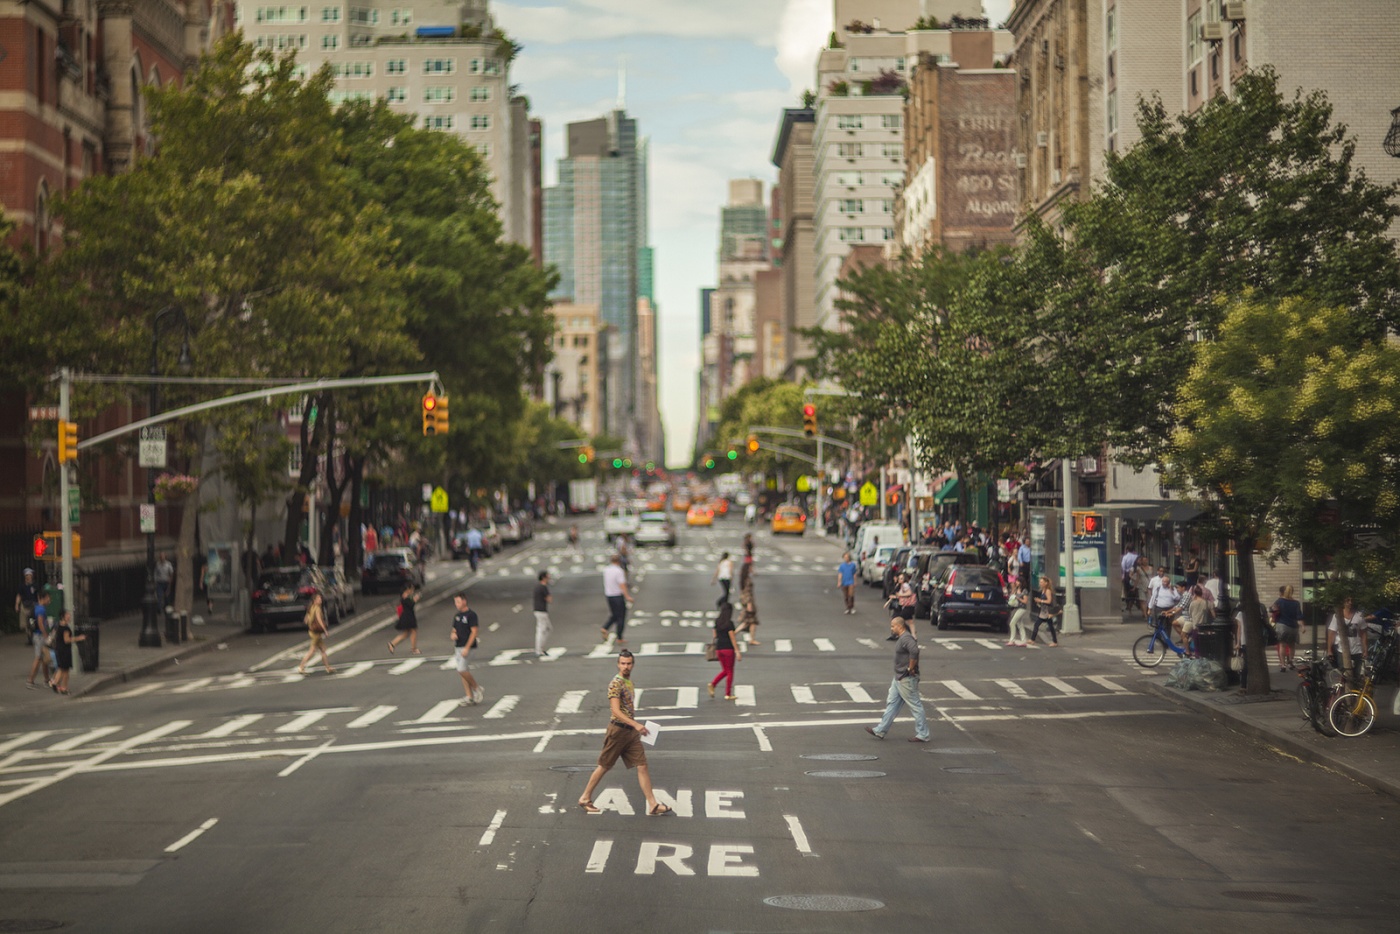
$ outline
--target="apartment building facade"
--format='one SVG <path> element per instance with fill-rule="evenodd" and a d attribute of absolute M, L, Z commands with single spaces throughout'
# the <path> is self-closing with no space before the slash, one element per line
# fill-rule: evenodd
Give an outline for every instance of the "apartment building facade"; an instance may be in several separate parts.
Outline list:
<path fill-rule="evenodd" d="M 775 255 L 781 278 L 781 328 L 783 375 L 790 379 L 801 379 L 805 370 L 799 361 L 811 357 L 811 344 L 799 331 L 814 326 L 816 319 L 815 310 L 814 193 L 814 147 L 815 111 L 810 108 L 784 109 L 771 161 L 779 169 L 775 197 L 779 206 L 775 212 L 781 225 Z"/>
<path fill-rule="evenodd" d="M 600 374 L 606 372 L 606 341 L 598 305 L 558 301 L 549 309 L 555 320 L 554 355 L 546 371 L 543 387 L 543 401 L 549 404 L 553 415 L 571 422 L 587 435 L 599 434 L 602 430 L 600 405 L 603 395 L 600 384 Z"/>

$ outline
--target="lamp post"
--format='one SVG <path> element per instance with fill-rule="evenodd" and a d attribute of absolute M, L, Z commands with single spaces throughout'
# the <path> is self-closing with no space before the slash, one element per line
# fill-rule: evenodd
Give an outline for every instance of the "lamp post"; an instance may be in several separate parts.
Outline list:
<path fill-rule="evenodd" d="M 192 363 L 189 344 L 189 322 L 183 311 L 175 306 L 168 306 L 155 313 L 152 324 L 152 348 L 149 374 L 152 378 L 149 388 L 148 405 L 149 415 L 155 415 L 160 406 L 159 384 L 155 381 L 159 374 L 159 339 L 163 323 L 177 319 L 183 325 L 184 335 L 177 365 L 182 372 L 188 372 Z M 142 601 L 142 627 L 138 641 L 138 647 L 161 647 L 162 641 L 158 624 L 159 607 L 156 595 L 155 574 L 155 530 L 147 533 L 147 573 L 145 590 Z M 155 488 L 158 468 L 148 466 L 148 504 L 153 517 L 155 509 Z"/>

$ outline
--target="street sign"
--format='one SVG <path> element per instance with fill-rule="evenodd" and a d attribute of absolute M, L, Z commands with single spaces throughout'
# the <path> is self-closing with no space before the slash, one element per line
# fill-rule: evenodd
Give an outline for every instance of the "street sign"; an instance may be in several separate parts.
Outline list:
<path fill-rule="evenodd" d="M 143 503 L 139 505 L 139 531 L 143 534 L 153 534 L 156 530 L 156 509 L 155 504 Z"/>
<path fill-rule="evenodd" d="M 797 477 L 796 488 L 798 492 L 803 493 L 809 492 L 811 488 L 811 484 L 808 477 L 804 475 Z"/>
<path fill-rule="evenodd" d="M 138 463 L 140 467 L 161 469 L 167 466 L 167 444 L 166 429 L 161 426 L 147 426 L 140 430 Z"/>
<path fill-rule="evenodd" d="M 71 487 L 68 491 L 68 503 L 69 517 L 68 521 L 70 525 L 77 524 L 80 520 L 80 493 L 79 489 L 75 487 Z"/>
<path fill-rule="evenodd" d="M 440 486 L 432 490 L 430 504 L 430 508 L 432 513 L 444 513 L 448 512 L 449 506 L 449 499 L 447 491 Z"/>
<path fill-rule="evenodd" d="M 879 492 L 877 487 L 872 483 L 867 481 L 860 489 L 859 494 L 861 506 L 873 506 L 878 504 L 879 498 Z"/>
<path fill-rule="evenodd" d="M 28 416 L 31 421 L 47 420 L 58 420 L 59 416 L 59 407 L 55 405 L 51 406 L 30 406 L 28 412 Z"/>

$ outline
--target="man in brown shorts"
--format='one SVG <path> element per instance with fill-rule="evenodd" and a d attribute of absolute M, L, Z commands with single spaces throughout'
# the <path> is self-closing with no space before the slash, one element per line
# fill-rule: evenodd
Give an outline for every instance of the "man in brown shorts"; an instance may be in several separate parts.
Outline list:
<path fill-rule="evenodd" d="M 589 779 L 578 806 L 589 814 L 600 814 L 601 810 L 592 801 L 593 792 L 603 777 L 620 758 L 628 769 L 636 769 L 640 788 L 646 798 L 648 814 L 653 816 L 671 813 L 671 807 L 657 802 L 652 787 L 642 737 L 648 733 L 647 728 L 635 719 L 635 691 L 630 676 L 634 666 L 634 657 L 629 650 L 623 649 L 618 656 L 618 673 L 609 684 L 610 718 L 598 764 Z"/>

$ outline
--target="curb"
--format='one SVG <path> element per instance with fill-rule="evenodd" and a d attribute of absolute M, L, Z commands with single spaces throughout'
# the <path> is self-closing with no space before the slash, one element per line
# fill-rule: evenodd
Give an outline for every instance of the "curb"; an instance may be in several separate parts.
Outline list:
<path fill-rule="evenodd" d="M 1341 774 L 1377 792 L 1400 799 L 1400 782 L 1393 777 L 1369 770 L 1342 760 L 1309 744 L 1235 716 L 1203 699 L 1198 700 L 1174 688 L 1146 680 L 1141 685 L 1150 692 L 1179 706 L 1197 711 L 1231 730 L 1279 749 L 1300 760 Z"/>
<path fill-rule="evenodd" d="M 81 697 L 117 684 L 125 683 L 152 673 L 177 662 L 214 650 L 217 646 L 243 637 L 249 630 L 239 629 L 223 638 L 208 638 L 201 642 L 194 642 L 171 653 L 104 676 L 99 676 L 85 682 L 81 690 L 72 693 L 73 698 Z"/>

